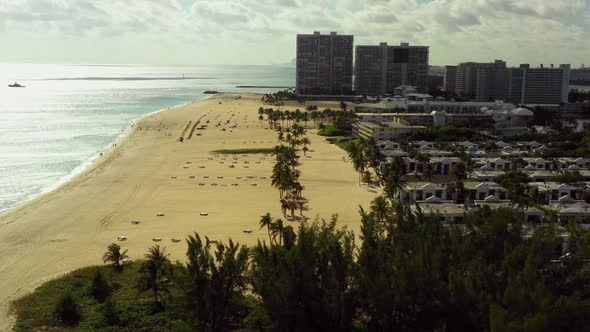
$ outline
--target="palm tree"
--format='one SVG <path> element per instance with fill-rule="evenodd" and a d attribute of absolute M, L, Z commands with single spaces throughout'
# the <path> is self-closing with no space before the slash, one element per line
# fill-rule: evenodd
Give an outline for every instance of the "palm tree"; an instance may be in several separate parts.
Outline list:
<path fill-rule="evenodd" d="M 140 269 L 141 275 L 139 279 L 139 287 L 144 290 L 151 290 L 154 298 L 154 302 L 159 305 L 161 299 L 160 294 L 168 291 L 170 284 L 169 276 L 170 262 L 168 255 L 164 249 L 161 249 L 159 244 L 149 248 L 148 254 L 145 255 L 146 260 L 142 265 Z"/>
<path fill-rule="evenodd" d="M 281 143 L 283 141 L 285 136 L 284 137 L 284 133 L 282 129 L 283 128 L 280 128 L 277 130 L 278 134 L 278 139 Z"/>
<path fill-rule="evenodd" d="M 347 152 L 349 160 L 353 163 L 353 167 L 359 174 L 359 186 L 361 182 L 361 176 L 364 174 L 366 165 L 366 160 L 363 148 L 358 144 L 352 143 L 347 146 Z"/>
<path fill-rule="evenodd" d="M 376 215 L 377 219 L 381 221 L 382 222 L 386 222 L 387 218 L 389 215 L 391 211 L 391 206 L 389 202 L 386 198 L 382 196 L 378 196 L 372 201 L 371 205 L 371 209 Z"/>
<path fill-rule="evenodd" d="M 122 269 L 121 263 L 130 257 L 127 254 L 128 250 L 121 251 L 121 246 L 115 243 L 110 244 L 107 249 L 107 250 L 103 256 L 104 263 L 110 263 L 114 266 L 117 271 L 121 271 Z"/>
<path fill-rule="evenodd" d="M 378 179 L 380 178 L 381 174 L 380 167 L 382 162 L 385 161 L 385 157 L 377 145 L 375 139 L 371 137 L 369 140 L 365 141 L 361 146 L 364 151 L 365 159 L 366 166 L 372 168 L 374 172 Z"/>
<path fill-rule="evenodd" d="M 292 169 L 289 165 L 282 163 L 281 164 L 277 163 L 273 168 L 273 172 L 271 176 L 271 183 L 274 187 L 278 189 L 280 193 L 280 197 L 283 198 L 284 194 L 289 190 L 296 181 L 298 177 L 298 173 Z"/>
<path fill-rule="evenodd" d="M 309 118 L 310 118 L 308 113 L 306 112 L 307 113 L 303 113 L 302 118 L 302 119 L 304 123 L 306 128 L 307 128 L 307 124 L 309 120 Z"/>
<path fill-rule="evenodd" d="M 393 161 L 387 164 L 385 175 L 383 180 L 384 190 L 388 197 L 394 202 L 398 197 L 398 192 L 402 189 L 403 183 L 403 177 L 402 173 L 403 165 L 403 161 L 402 157 L 395 157 Z"/>
<path fill-rule="evenodd" d="M 461 161 L 460 160 L 451 170 L 451 174 L 461 180 L 465 180 L 467 176 L 467 170 L 465 164 Z"/>
<path fill-rule="evenodd" d="M 425 169 L 423 171 L 423 176 L 429 180 L 427 181 L 432 181 L 433 171 L 432 166 L 431 164 L 427 164 Z"/>
<path fill-rule="evenodd" d="M 306 204 L 305 200 L 300 199 L 296 201 L 298 202 L 297 203 L 300 211 L 300 216 L 303 217 L 303 209 L 304 209 Z"/>
<path fill-rule="evenodd" d="M 370 171 L 365 171 L 363 175 L 362 176 L 362 182 L 366 183 L 367 185 L 371 185 L 373 183 L 373 179 L 372 175 Z"/>
<path fill-rule="evenodd" d="M 296 181 L 292 184 L 292 188 L 293 194 L 297 199 L 301 199 L 302 197 L 302 192 L 304 189 L 304 187 L 300 182 Z"/>
<path fill-rule="evenodd" d="M 283 214 L 284 217 L 287 218 L 287 211 L 288 207 L 287 204 L 287 200 L 283 198 L 280 199 L 281 205 L 281 210 Z"/>
<path fill-rule="evenodd" d="M 307 137 L 303 137 L 301 141 L 301 143 L 304 147 L 304 148 L 308 147 L 306 146 L 311 144 L 311 143 L 310 139 Z"/>
<path fill-rule="evenodd" d="M 298 203 L 296 199 L 292 197 L 292 198 L 287 199 L 287 206 L 291 213 L 291 218 L 294 219 L 295 217 L 295 211 L 298 207 Z"/>
<path fill-rule="evenodd" d="M 270 213 L 265 213 L 261 218 L 260 223 L 259 221 L 260 229 L 267 227 L 267 232 L 269 237 L 269 241 L 271 241 L 271 233 L 272 217 Z"/>
<path fill-rule="evenodd" d="M 459 204 L 465 203 L 466 191 L 465 187 L 463 182 L 459 180 L 454 184 L 455 188 L 457 197 L 456 199 L 456 203 Z"/>
<path fill-rule="evenodd" d="M 455 183 L 450 183 L 446 185 L 446 189 L 447 193 L 450 193 L 452 198 L 453 198 L 453 201 L 456 205 L 457 201 L 457 197 L 455 197 L 455 193 L 457 192 L 457 187 Z"/>
<path fill-rule="evenodd" d="M 522 157 L 515 157 L 511 158 L 512 169 L 513 171 L 517 171 L 517 170 L 525 167 L 527 163 L 526 162 Z"/>
<path fill-rule="evenodd" d="M 317 123 L 318 117 L 319 119 L 318 112 L 316 111 L 311 111 L 311 115 L 310 116 L 312 120 L 313 121 L 316 128 L 317 128 Z"/>
<path fill-rule="evenodd" d="M 284 228 L 284 224 L 283 220 L 279 218 L 279 219 L 274 220 L 276 221 L 271 224 L 272 226 L 272 235 L 273 241 L 275 244 L 282 245 L 282 235 Z M 277 236 L 278 238 L 278 243 L 277 240 Z"/>
<path fill-rule="evenodd" d="M 426 165 L 430 162 L 430 157 L 428 154 L 418 153 L 417 155 L 416 153 L 415 159 L 422 165 L 421 169 L 423 173 L 426 169 Z"/>

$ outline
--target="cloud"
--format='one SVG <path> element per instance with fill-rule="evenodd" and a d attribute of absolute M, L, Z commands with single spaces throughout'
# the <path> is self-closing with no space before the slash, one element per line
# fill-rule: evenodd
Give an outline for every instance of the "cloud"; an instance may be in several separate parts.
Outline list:
<path fill-rule="evenodd" d="M 196 54 L 169 55 L 171 62 L 194 58 L 199 63 L 224 60 L 239 63 L 285 63 L 293 58 L 295 34 L 317 31 L 354 34 L 356 44 L 408 41 L 412 44 L 431 45 L 431 61 L 436 64 L 454 63 L 471 60 L 480 61 L 504 58 L 510 63 L 570 62 L 581 63 L 589 52 L 590 28 L 589 0 L 305 0 L 137 0 L 131 1 L 109 0 L 1 0 L 0 5 L 0 27 L 3 31 L 0 41 L 13 47 L 17 53 L 22 33 L 39 34 L 61 40 L 67 35 L 73 46 L 77 43 L 92 44 L 92 40 L 101 40 L 104 47 L 113 39 L 119 45 L 127 41 L 143 51 L 138 57 L 144 56 L 146 50 L 153 49 L 155 53 L 162 52 L 160 44 L 181 48 Z M 227 54 L 231 47 L 235 48 L 233 58 L 223 58 L 220 53 Z"/>

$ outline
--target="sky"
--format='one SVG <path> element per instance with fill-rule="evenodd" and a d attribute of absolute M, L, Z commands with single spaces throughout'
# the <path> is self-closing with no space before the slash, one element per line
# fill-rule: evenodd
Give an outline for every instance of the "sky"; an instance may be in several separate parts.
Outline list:
<path fill-rule="evenodd" d="M 590 0 L 209 0 L 0 0 L 0 62 L 65 63 L 94 63 L 181 65 L 216 64 L 292 64 L 295 56 L 296 33 L 331 32 L 355 35 L 355 45 L 375 44 L 382 42 L 397 44 L 403 41 L 415 45 L 430 45 L 430 62 L 434 65 L 455 64 L 459 62 L 505 60 L 511 65 L 526 63 L 534 64 L 569 63 L 576 67 L 584 63 L 590 66 Z"/>

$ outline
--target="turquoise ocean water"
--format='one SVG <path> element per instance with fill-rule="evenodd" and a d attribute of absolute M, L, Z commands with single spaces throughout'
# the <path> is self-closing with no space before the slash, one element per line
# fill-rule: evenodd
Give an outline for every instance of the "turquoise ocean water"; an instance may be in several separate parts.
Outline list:
<path fill-rule="evenodd" d="M 127 129 L 132 121 L 146 114 L 206 98 L 203 92 L 207 90 L 253 92 L 274 92 L 277 88 L 237 88 L 237 86 L 294 86 L 295 70 L 291 67 L 269 66 L 216 66 L 182 67 L 84 65 L 56 65 L 0 64 L 0 213 L 42 193 L 53 189 L 85 169 Z M 9 88 L 8 85 L 16 81 L 26 88 Z"/>

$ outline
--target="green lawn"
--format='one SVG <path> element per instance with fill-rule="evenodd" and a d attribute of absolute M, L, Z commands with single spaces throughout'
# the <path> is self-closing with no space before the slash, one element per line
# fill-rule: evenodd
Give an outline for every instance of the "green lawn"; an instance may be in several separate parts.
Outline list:
<path fill-rule="evenodd" d="M 227 154 L 268 154 L 273 152 L 275 148 L 245 148 L 243 149 L 228 149 L 218 150 L 212 151 L 212 153 Z"/>
<path fill-rule="evenodd" d="M 321 136 L 329 137 L 342 136 L 348 136 L 352 134 L 350 133 L 352 132 L 339 129 L 332 125 L 326 125 L 321 129 L 319 130 L 317 134 Z"/>
<path fill-rule="evenodd" d="M 350 137 L 346 136 L 348 137 L 343 137 L 338 140 L 337 140 L 333 143 L 335 144 L 344 150 L 347 151 L 347 147 L 351 144 L 358 144 L 359 140 L 358 138 Z"/>

